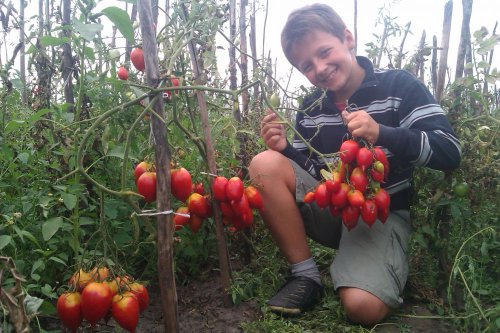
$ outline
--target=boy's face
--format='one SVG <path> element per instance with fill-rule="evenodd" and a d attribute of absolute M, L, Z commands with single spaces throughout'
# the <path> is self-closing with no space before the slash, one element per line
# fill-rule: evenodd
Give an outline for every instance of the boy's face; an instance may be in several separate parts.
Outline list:
<path fill-rule="evenodd" d="M 318 30 L 311 31 L 292 46 L 291 57 L 293 64 L 311 83 L 319 88 L 333 90 L 339 97 L 348 98 L 357 87 L 360 81 L 357 76 L 359 72 L 354 70 L 357 64 L 353 50 L 355 45 L 353 35 L 346 28 L 344 42 L 332 34 Z"/>

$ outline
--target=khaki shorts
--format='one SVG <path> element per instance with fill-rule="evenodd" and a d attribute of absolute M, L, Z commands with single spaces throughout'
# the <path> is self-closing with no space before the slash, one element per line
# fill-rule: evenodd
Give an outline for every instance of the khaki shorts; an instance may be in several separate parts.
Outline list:
<path fill-rule="evenodd" d="M 371 228 L 360 219 L 356 227 L 349 231 L 343 225 L 340 218 L 331 216 L 328 208 L 322 209 L 315 204 L 305 204 L 303 200 L 305 193 L 314 189 L 318 181 L 294 162 L 291 160 L 296 176 L 296 201 L 302 215 L 307 235 L 312 239 L 321 244 L 338 250 L 330 270 L 335 289 L 342 287 L 353 287 L 365 290 L 375 295 L 391 308 L 396 308 L 402 304 L 402 295 L 408 274 L 407 246 L 411 230 L 409 212 L 405 210 L 392 211 L 384 225 L 378 220 Z"/>

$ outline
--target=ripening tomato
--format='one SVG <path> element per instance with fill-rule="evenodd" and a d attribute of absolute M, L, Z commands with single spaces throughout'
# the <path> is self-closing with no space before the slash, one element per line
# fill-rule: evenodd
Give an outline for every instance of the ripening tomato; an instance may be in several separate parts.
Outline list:
<path fill-rule="evenodd" d="M 364 196 L 362 192 L 356 189 L 352 189 L 348 192 L 347 197 L 348 201 L 351 206 L 358 207 L 358 208 L 362 206 L 365 201 L 365 200 Z"/>
<path fill-rule="evenodd" d="M 220 202 L 226 201 L 226 186 L 228 182 L 227 178 L 223 176 L 217 176 L 213 181 L 212 185 L 212 189 L 213 195 L 215 199 L 216 200 Z"/>
<path fill-rule="evenodd" d="M 60 319 L 64 326 L 70 329 L 73 333 L 77 332 L 77 330 L 81 323 L 83 319 L 81 308 L 81 294 L 78 292 L 68 292 L 60 295 L 57 302 L 57 311 Z"/>
<path fill-rule="evenodd" d="M 382 182 L 384 179 L 384 173 L 382 172 L 380 172 L 376 169 L 374 168 L 370 170 L 370 175 L 373 180 L 377 182 Z M 378 160 L 376 163 L 380 163 Z"/>
<path fill-rule="evenodd" d="M 175 230 L 179 230 L 181 229 L 189 222 L 190 216 L 189 208 L 185 206 L 180 206 L 182 207 L 177 208 L 176 213 L 173 218 L 173 223 L 175 227 Z"/>
<path fill-rule="evenodd" d="M 122 80 L 128 80 L 129 74 L 127 69 L 123 66 L 121 66 L 118 71 L 117 74 L 118 78 Z"/>
<path fill-rule="evenodd" d="M 156 200 L 156 172 L 144 172 L 138 179 L 136 184 L 138 193 L 141 194 L 146 202 L 152 202 Z"/>
<path fill-rule="evenodd" d="M 309 204 L 312 203 L 315 199 L 315 193 L 311 191 L 310 191 L 306 193 L 303 200 L 305 201 L 303 202 Z"/>
<path fill-rule="evenodd" d="M 75 272 L 72 276 L 69 281 L 69 285 L 72 286 L 76 287 L 77 291 L 82 291 L 85 286 L 89 283 L 92 282 L 92 275 L 88 272 L 87 272 L 82 269 L 78 270 L 80 271 Z"/>
<path fill-rule="evenodd" d="M 185 202 L 188 198 L 191 193 L 192 185 L 192 178 L 189 172 L 185 168 L 181 167 L 182 168 L 171 170 L 171 189 L 172 195 L 180 201 Z"/>
<path fill-rule="evenodd" d="M 388 210 L 390 205 L 390 197 L 387 191 L 382 188 L 381 188 L 375 193 L 374 198 L 374 200 L 378 210 Z"/>
<path fill-rule="evenodd" d="M 262 197 L 259 191 L 254 186 L 250 185 L 244 189 L 244 193 L 247 198 L 251 208 L 257 209 L 261 211 L 264 209 L 264 205 Z"/>
<path fill-rule="evenodd" d="M 145 161 L 141 161 L 134 169 L 134 176 L 136 183 L 137 181 L 137 180 L 143 173 L 147 171 L 151 171 L 151 164 Z"/>
<path fill-rule="evenodd" d="M 335 192 L 336 193 L 331 193 L 330 198 L 330 205 L 336 207 L 341 208 L 345 207 L 348 203 L 347 194 L 350 190 L 349 184 L 345 183 L 341 183 L 341 187 L 340 187 L 339 191 Z"/>
<path fill-rule="evenodd" d="M 239 201 L 241 198 L 243 194 L 244 190 L 244 186 L 242 180 L 238 177 L 233 177 L 229 179 L 225 189 L 225 192 L 227 200 L 232 201 Z"/>
<path fill-rule="evenodd" d="M 387 157 L 385 153 L 382 149 L 381 147 L 374 147 L 374 156 L 376 161 L 379 161 L 383 164 L 384 168 L 384 176 L 386 180 L 389 174 L 389 163 Z"/>
<path fill-rule="evenodd" d="M 108 312 L 110 308 L 112 300 L 112 293 L 110 289 L 107 284 L 99 282 L 90 282 L 83 290 L 81 296 L 81 305 L 83 317 L 92 325 L 90 326 L 95 326 L 97 322 L 104 318 Z"/>
<path fill-rule="evenodd" d="M 116 294 L 112 299 L 111 312 L 113 317 L 120 326 L 126 330 L 130 332 L 135 332 L 138 323 L 139 317 L 140 308 L 138 298 L 131 292 L 127 291 L 122 294 Z"/>
<path fill-rule="evenodd" d="M 188 207 L 190 212 L 201 217 L 205 218 L 209 216 L 210 208 L 210 204 L 205 196 L 201 195 L 197 193 L 192 193 L 187 200 Z"/>
<path fill-rule="evenodd" d="M 109 274 L 109 270 L 108 268 L 103 266 L 104 267 L 98 267 L 100 268 L 94 267 L 90 272 L 93 281 L 101 282 L 108 278 Z"/>
<path fill-rule="evenodd" d="M 354 161 L 355 161 L 359 148 L 359 144 L 356 141 L 352 140 L 345 140 L 341 145 L 340 150 L 339 148 L 340 155 L 340 159 L 345 163 L 350 163 Z"/>
<path fill-rule="evenodd" d="M 135 48 L 131 51 L 130 58 L 130 59 L 132 63 L 136 69 L 142 72 L 144 72 L 145 68 L 145 63 L 143 50 L 140 48 Z"/>
<path fill-rule="evenodd" d="M 102 282 L 108 286 L 111 292 L 112 296 L 113 296 L 118 293 L 120 285 L 119 278 L 119 277 L 112 279 L 108 279 Z"/>
<path fill-rule="evenodd" d="M 364 222 L 370 227 L 374 224 L 377 218 L 377 207 L 374 200 L 372 199 L 367 199 L 363 204 L 361 207 L 361 216 Z"/>
<path fill-rule="evenodd" d="M 352 186 L 356 189 L 363 193 L 366 191 L 367 186 L 369 182 L 367 175 L 364 173 L 361 167 L 357 167 L 355 168 L 354 168 L 351 174 L 349 179 Z"/>
<path fill-rule="evenodd" d="M 336 171 L 335 170 L 332 174 L 332 179 L 329 179 L 325 181 L 326 186 L 328 191 L 329 192 L 333 193 L 338 191 L 340 188 L 341 181 L 340 177 L 340 173 Z"/>
<path fill-rule="evenodd" d="M 129 287 L 131 292 L 136 296 L 139 303 L 139 309 L 141 313 L 148 307 L 150 300 L 149 295 L 147 289 L 143 284 L 136 282 L 135 282 L 129 285 Z"/>
<path fill-rule="evenodd" d="M 273 108 L 278 108 L 280 106 L 281 102 L 279 95 L 277 93 L 273 93 L 270 97 L 270 103 Z"/>

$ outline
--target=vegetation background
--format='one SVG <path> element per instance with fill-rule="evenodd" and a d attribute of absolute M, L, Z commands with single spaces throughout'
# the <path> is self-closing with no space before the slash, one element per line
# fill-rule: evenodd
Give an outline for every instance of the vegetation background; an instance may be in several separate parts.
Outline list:
<path fill-rule="evenodd" d="M 253 228 L 236 232 L 224 227 L 216 210 L 215 218 L 206 219 L 197 234 L 186 228 L 173 233 L 171 215 L 149 216 L 141 213 L 154 208 L 163 211 L 185 205 L 169 195 L 169 181 L 158 189 L 158 202 L 146 203 L 136 193 L 132 167 L 141 161 L 155 161 L 160 179 L 167 180 L 171 169 L 182 166 L 209 191 L 214 174 L 240 177 L 249 184 L 246 168 L 252 155 L 265 148 L 258 134 L 259 122 L 273 92 L 281 96 L 281 106 L 276 109 L 290 128 L 307 86 L 291 87 L 287 78 L 276 79 L 276 62 L 267 51 L 256 52 L 266 34 L 258 35 L 254 15 L 266 12 L 266 3 L 254 1 L 137 1 L 124 1 L 112 6 L 103 1 L 22 1 L 18 4 L 0 2 L 3 41 L 0 47 L 0 331 L 60 331 L 55 306 L 58 295 L 68 288 L 67 283 L 73 272 L 105 264 L 113 275 L 128 274 L 147 284 L 153 294 L 160 294 L 154 316 L 140 318 L 145 331 L 187 330 L 186 322 L 202 325 L 205 319 L 185 313 L 186 303 L 177 304 L 177 289 L 184 301 L 200 294 L 218 297 L 222 309 L 239 309 L 246 303 L 249 316 L 231 314 L 242 322 L 226 321 L 226 328 L 238 326 L 245 332 L 327 332 L 397 330 L 417 333 L 419 322 L 432 318 L 431 328 L 463 332 L 492 332 L 500 330 L 498 210 L 499 194 L 499 73 L 491 64 L 500 39 L 496 23 L 470 32 L 469 19 L 474 8 L 472 0 L 462 0 L 462 25 L 456 62 L 448 63 L 452 0 L 445 3 L 442 39 L 422 35 L 417 49 L 408 49 L 405 42 L 412 26 L 390 15 L 389 6 L 380 10 L 371 41 L 362 46 L 374 63 L 411 71 L 427 85 L 444 108 L 463 144 L 463 160 L 460 168 L 448 174 L 421 168 L 415 178 L 410 273 L 405 299 L 429 312 L 423 315 L 407 307 L 378 327 L 364 328 L 348 323 L 328 280 L 328 266 L 336 251 L 311 244 L 324 274 L 328 295 L 316 311 L 297 319 L 277 318 L 263 306 L 287 274 L 285 265 L 256 213 Z M 147 74 L 137 71 L 130 63 L 130 51 L 141 44 L 145 48 Z M 129 69 L 128 81 L 117 80 L 116 72 L 121 65 Z M 171 76 L 179 77 L 180 85 L 172 95 Z M 226 52 L 229 65 L 221 67 L 219 52 Z M 102 324 L 100 331 L 116 331 L 118 326 Z M 37 10 L 37 15 L 25 16 L 26 8 Z M 207 331 L 218 331 L 213 327 L 198 328 Z M 167 90 L 173 97 L 161 99 Z M 207 292 L 214 283 L 216 292 Z M 105 33 L 112 21 L 110 35 Z M 152 44 L 158 52 L 150 52 Z"/>

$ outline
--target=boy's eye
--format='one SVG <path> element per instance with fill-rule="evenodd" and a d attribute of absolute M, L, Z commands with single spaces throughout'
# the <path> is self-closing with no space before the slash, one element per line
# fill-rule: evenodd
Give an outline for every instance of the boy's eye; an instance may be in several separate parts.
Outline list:
<path fill-rule="evenodd" d="M 327 57 L 330 53 L 330 49 L 324 49 L 322 50 L 321 50 L 319 54 L 321 58 Z"/>
<path fill-rule="evenodd" d="M 309 64 L 305 64 L 301 66 L 301 72 L 305 73 L 311 70 L 311 64 L 307 63 Z"/>

